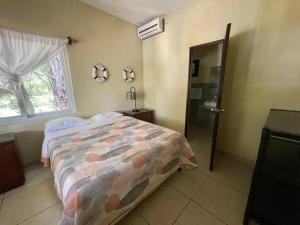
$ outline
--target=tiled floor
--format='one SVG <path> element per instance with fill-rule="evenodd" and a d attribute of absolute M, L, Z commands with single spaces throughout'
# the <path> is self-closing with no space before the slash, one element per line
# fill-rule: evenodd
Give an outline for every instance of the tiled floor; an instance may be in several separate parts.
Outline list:
<path fill-rule="evenodd" d="M 241 163 L 227 158 L 219 158 L 214 173 L 208 170 L 208 155 L 195 152 L 196 157 L 199 163 L 199 168 L 192 171 L 184 171 L 178 172 L 163 184 L 158 190 L 153 193 L 117 224 L 120 225 L 223 225 L 242 225 L 243 214 L 247 199 L 252 172 L 252 168 Z M 60 201 L 56 196 L 55 190 L 53 186 L 53 178 L 49 169 L 40 167 L 36 167 L 26 171 L 26 185 L 1 195 L 0 196 L 0 225 L 56 225 L 61 214 L 62 208 Z"/>

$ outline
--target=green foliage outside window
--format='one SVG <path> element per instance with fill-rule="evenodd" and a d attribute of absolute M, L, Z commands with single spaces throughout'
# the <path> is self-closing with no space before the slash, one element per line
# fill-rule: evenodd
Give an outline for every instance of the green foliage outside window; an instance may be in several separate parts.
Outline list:
<path fill-rule="evenodd" d="M 56 112 L 61 112 L 70 110 L 69 106 L 69 97 L 66 88 L 66 79 L 64 67 L 65 66 L 62 51 L 60 53 L 47 62 L 43 65 L 31 72 L 20 77 L 22 88 L 20 87 L 20 83 L 13 83 L 8 85 L 12 85 L 13 89 L 5 88 L 6 82 L 0 83 L 0 119 L 4 118 L 20 116 L 22 112 L 25 116 L 32 116 L 43 113 Z M 16 90 L 19 93 L 15 93 Z"/>
<path fill-rule="evenodd" d="M 34 71 L 23 76 L 22 77 L 22 82 L 25 88 L 31 102 L 34 108 L 34 114 L 41 113 L 57 111 L 58 107 L 55 101 L 52 88 L 51 79 L 50 69 L 47 63 L 43 65 Z M 14 93 L 6 89 L 0 88 L 0 117 L 11 117 L 20 115 L 20 108 L 18 104 L 17 99 Z"/>
<path fill-rule="evenodd" d="M 22 81 L 27 92 L 29 96 L 29 98 L 34 108 L 35 113 L 39 113 L 57 111 L 58 107 L 55 101 L 52 89 L 50 69 L 48 65 L 49 64 L 44 64 L 44 65 L 38 68 L 37 70 L 22 77 Z"/>
<path fill-rule="evenodd" d="M 3 117 L 8 117 L 17 116 L 21 114 L 20 111 L 16 96 L 13 93 L 6 89 L 0 88 L 0 118 Z"/>

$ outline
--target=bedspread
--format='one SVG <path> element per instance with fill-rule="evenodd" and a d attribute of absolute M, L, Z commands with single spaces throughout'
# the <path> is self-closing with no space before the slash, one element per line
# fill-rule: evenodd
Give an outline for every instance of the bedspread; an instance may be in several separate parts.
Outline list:
<path fill-rule="evenodd" d="M 63 215 L 59 223 L 61 225 L 90 225 L 95 224 L 103 225 L 114 223 L 115 219 L 127 212 L 132 208 L 181 166 L 190 168 L 197 167 L 191 148 L 182 134 L 166 128 L 129 117 L 123 116 L 110 123 L 81 127 L 80 129 L 72 130 L 48 139 L 46 143 L 57 192 L 64 205 Z"/>

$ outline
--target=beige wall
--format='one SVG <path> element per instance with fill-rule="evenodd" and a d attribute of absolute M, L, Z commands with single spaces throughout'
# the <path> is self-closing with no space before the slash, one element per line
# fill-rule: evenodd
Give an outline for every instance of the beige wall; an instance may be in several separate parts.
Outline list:
<path fill-rule="evenodd" d="M 244 158 L 255 160 L 259 143 L 260 133 L 270 108 L 279 108 L 300 110 L 300 28 L 299 24 L 300 18 L 300 1 L 291 0 L 192 0 L 186 6 L 166 16 L 166 32 L 144 41 L 143 47 L 145 107 L 155 108 L 158 122 L 163 125 L 183 132 L 184 128 L 188 72 L 189 47 L 195 45 L 223 38 L 225 31 L 226 24 L 232 21 L 232 29 L 228 62 L 227 66 L 223 105 L 226 110 L 221 119 L 218 148 Z"/>
<path fill-rule="evenodd" d="M 74 91 L 78 114 L 83 115 L 89 115 L 113 110 L 128 109 L 132 107 L 132 102 L 125 100 L 125 93 L 132 85 L 136 87 L 138 92 L 142 93 L 143 88 L 142 67 L 142 43 L 137 37 L 137 27 L 124 21 L 74 0 L 28 0 L 24 1 L 16 0 L 0 0 L 0 26 L 16 29 L 22 31 L 57 37 L 65 37 L 70 36 L 79 42 L 68 48 L 69 57 Z M 22 124 L 8 125 L 1 125 L 0 129 L 0 133 L 11 131 L 17 131 L 21 154 L 23 160 L 25 164 L 39 159 L 42 140 L 42 132 L 43 126 L 46 120 L 41 120 Z M 102 84 L 95 81 L 91 78 L 91 71 L 92 65 L 100 62 L 109 68 L 111 76 L 108 82 Z M 130 66 L 136 71 L 136 82 L 129 84 L 122 80 L 122 71 L 124 66 Z M 143 96 L 139 95 L 138 106 L 143 106 Z"/>
<path fill-rule="evenodd" d="M 193 0 L 184 7 L 166 16 L 166 32 L 146 40 L 142 43 L 136 38 L 136 27 L 117 18 L 73 0 L 28 0 L 24 1 L 14 0 L 0 0 L 0 25 L 24 31 L 58 37 L 70 36 L 80 41 L 68 49 L 74 90 L 78 114 L 87 115 L 113 110 L 130 108 L 132 104 L 124 99 L 124 94 L 131 85 L 121 80 L 121 69 L 126 65 L 132 66 L 136 72 L 137 80 L 133 84 L 141 94 L 144 84 L 145 106 L 156 109 L 156 116 L 160 124 L 183 132 L 184 127 L 187 86 L 189 47 L 224 37 L 226 23 L 232 22 L 232 29 L 223 104 L 226 110 L 221 119 L 218 147 L 223 150 L 252 160 L 256 157 L 261 129 L 271 107 L 300 110 L 300 61 L 300 25 L 300 1 L 292 0 Z M 0 127 L 0 133 L 16 130 L 23 160 L 26 163 L 39 159 L 43 125 L 46 120 Z M 100 84 L 92 80 L 90 74 L 91 66 L 99 61 L 110 69 L 111 77 L 107 83 Z M 143 106 L 143 94 L 139 98 L 138 105 Z"/>

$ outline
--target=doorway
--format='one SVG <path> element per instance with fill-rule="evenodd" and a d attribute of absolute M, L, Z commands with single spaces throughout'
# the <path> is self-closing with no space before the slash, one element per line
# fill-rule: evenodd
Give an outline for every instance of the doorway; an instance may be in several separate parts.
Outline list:
<path fill-rule="evenodd" d="M 225 109 L 221 108 L 221 104 L 225 70 L 226 60 L 231 24 L 228 24 L 226 31 L 225 38 L 220 40 L 215 41 L 196 46 L 190 48 L 190 63 L 188 89 L 186 115 L 186 121 L 185 134 L 191 145 L 192 149 L 196 152 L 210 157 L 210 170 L 213 171 L 216 149 L 216 144 L 220 114 L 225 112 Z"/>

